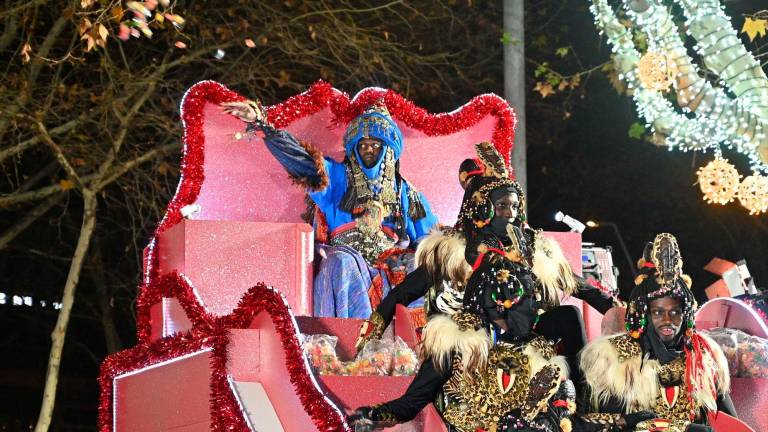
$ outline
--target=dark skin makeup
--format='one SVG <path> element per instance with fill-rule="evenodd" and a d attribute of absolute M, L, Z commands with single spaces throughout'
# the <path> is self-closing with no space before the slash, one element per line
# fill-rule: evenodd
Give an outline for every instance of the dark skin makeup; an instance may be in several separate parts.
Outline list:
<path fill-rule="evenodd" d="M 383 144 L 381 140 L 370 138 L 363 138 L 358 141 L 357 150 L 363 164 L 367 168 L 371 168 L 375 165 L 379 158 L 383 148 Z"/>
<path fill-rule="evenodd" d="M 670 347 L 682 327 L 683 311 L 679 301 L 671 297 L 662 297 L 651 302 L 649 307 L 652 323 L 656 332 L 659 336 L 664 344 Z"/>

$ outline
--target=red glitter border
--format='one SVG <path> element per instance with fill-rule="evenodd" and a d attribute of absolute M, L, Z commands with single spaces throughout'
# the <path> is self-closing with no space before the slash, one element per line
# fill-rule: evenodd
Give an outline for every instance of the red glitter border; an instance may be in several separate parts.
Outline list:
<path fill-rule="evenodd" d="M 117 376 L 197 351 L 205 347 L 212 347 L 212 372 L 210 406 L 211 429 L 215 431 L 249 430 L 239 405 L 227 382 L 226 362 L 228 355 L 228 329 L 247 329 L 259 313 L 267 312 L 280 337 L 286 359 L 285 364 L 291 381 L 305 410 L 309 414 L 319 431 L 347 431 L 348 427 L 341 413 L 324 399 L 324 395 L 317 388 L 305 363 L 292 312 L 281 294 L 263 284 L 259 284 L 248 290 L 232 313 L 221 317 L 217 317 L 205 311 L 196 300 L 193 289 L 184 277 L 175 272 L 164 276 L 156 283 L 144 288 L 148 294 L 143 299 L 158 299 L 164 297 L 176 297 L 193 324 L 193 328 L 187 333 L 140 344 L 135 347 L 108 356 L 102 364 L 99 379 L 101 390 L 99 408 L 99 429 L 104 432 L 110 431 L 112 427 L 112 382 Z"/>

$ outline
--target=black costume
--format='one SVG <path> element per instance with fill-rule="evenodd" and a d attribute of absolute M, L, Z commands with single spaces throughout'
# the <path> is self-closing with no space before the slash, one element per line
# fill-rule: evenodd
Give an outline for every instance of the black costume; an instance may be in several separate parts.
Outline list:
<path fill-rule="evenodd" d="M 424 329 L 422 355 L 425 359 L 417 376 L 402 397 L 375 407 L 360 409 L 352 421 L 370 420 L 384 424 L 409 421 L 441 392 L 445 398 L 444 419 L 458 431 L 506 430 L 557 431 L 575 409 L 575 391 L 567 376 L 565 358 L 556 355 L 553 344 L 531 331 L 544 308 L 557 304 L 556 286 L 563 286 L 566 292 L 572 292 L 575 287 L 571 271 L 558 248 L 542 236 L 536 235 L 532 240 L 538 243 L 539 254 L 532 243 L 522 251 L 514 247 L 481 251 L 464 293 L 463 310 L 452 315 L 435 315 Z M 520 191 L 515 182 L 506 178 L 487 178 L 475 185 L 465 196 L 460 222 L 490 220 L 495 218 L 481 215 L 477 210 L 479 198 L 490 202 L 490 194 L 497 189 Z M 485 237 L 478 229 L 483 223 L 463 228 L 472 243 Z M 536 273 L 546 276 L 543 281 Z M 545 265 L 550 271 L 542 272 Z"/>

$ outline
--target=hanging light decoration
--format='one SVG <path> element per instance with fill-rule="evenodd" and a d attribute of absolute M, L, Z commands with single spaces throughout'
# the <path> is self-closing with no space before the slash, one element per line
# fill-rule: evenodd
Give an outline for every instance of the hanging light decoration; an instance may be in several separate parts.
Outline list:
<path fill-rule="evenodd" d="M 666 55 L 660 52 L 648 51 L 640 59 L 637 64 L 637 72 L 638 78 L 643 87 L 649 90 L 661 91 L 665 91 L 670 87 L 672 80 L 668 61 Z"/>
<path fill-rule="evenodd" d="M 726 204 L 733 201 L 739 191 L 739 184 L 741 176 L 733 165 L 728 161 L 720 157 L 716 157 L 715 159 L 697 171 L 699 186 L 704 196 L 703 199 L 709 203 Z"/>
<path fill-rule="evenodd" d="M 739 200 L 743 207 L 749 210 L 751 215 L 755 215 L 768 212 L 768 177 L 754 174 L 745 178 L 739 187 L 738 196 Z"/>

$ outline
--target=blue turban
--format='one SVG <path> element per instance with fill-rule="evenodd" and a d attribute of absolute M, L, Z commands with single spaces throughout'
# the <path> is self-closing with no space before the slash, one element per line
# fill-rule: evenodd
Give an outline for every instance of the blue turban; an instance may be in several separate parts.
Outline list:
<path fill-rule="evenodd" d="M 381 161 L 383 160 L 386 148 L 392 149 L 395 160 L 398 160 L 403 150 L 403 139 L 401 131 L 389 114 L 385 106 L 381 103 L 377 103 L 351 121 L 345 133 L 343 141 L 346 155 L 350 158 L 353 154 L 363 170 L 369 178 L 377 177 L 380 170 Z M 383 150 L 375 166 L 369 169 L 364 167 L 357 151 L 357 143 L 364 138 L 369 138 L 381 140 L 385 148 Z"/>

